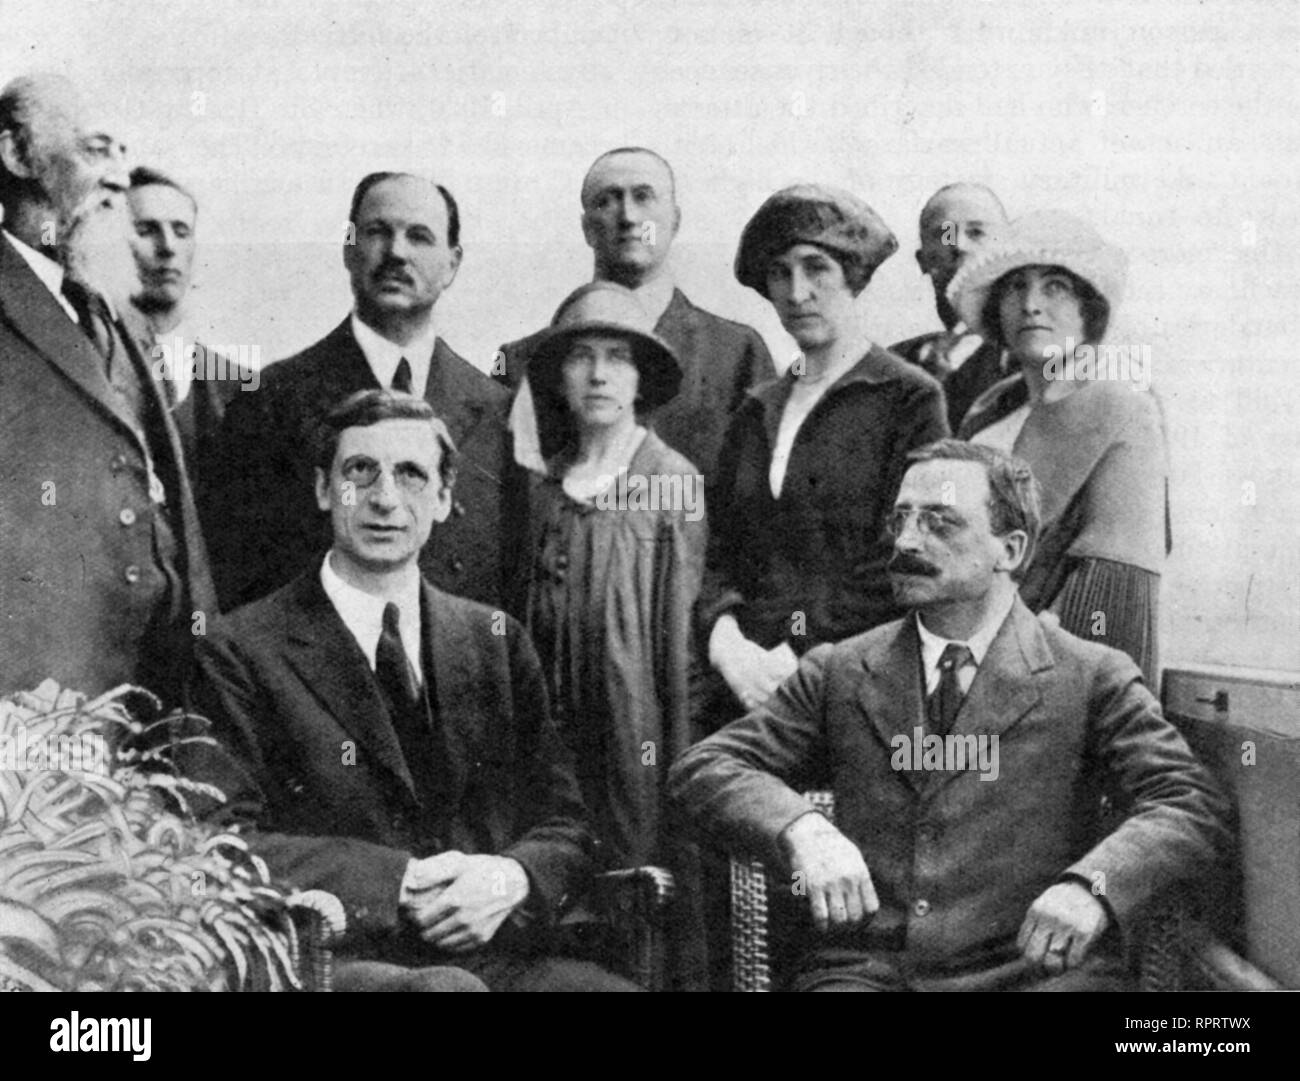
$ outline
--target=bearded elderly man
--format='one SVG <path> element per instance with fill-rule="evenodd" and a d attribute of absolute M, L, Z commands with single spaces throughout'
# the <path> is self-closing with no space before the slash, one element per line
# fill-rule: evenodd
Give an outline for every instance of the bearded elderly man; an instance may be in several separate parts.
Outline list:
<path fill-rule="evenodd" d="M 588 962 L 554 956 L 554 924 L 591 881 L 593 846 L 576 778 L 549 714 L 540 662 L 523 628 L 503 613 L 445 593 L 420 575 L 419 552 L 452 511 L 457 452 L 446 427 L 424 400 L 375 388 L 352 395 L 326 416 L 314 441 L 314 500 L 331 524 L 333 545 L 290 584 L 220 620 L 199 646 L 194 706 L 212 721 L 219 746 L 181 742 L 177 758 L 187 775 L 215 785 L 230 798 L 227 808 L 210 810 L 251 828 L 250 843 L 287 882 L 334 892 L 346 908 L 348 930 L 336 979 L 340 990 L 482 990 L 626 990 L 638 988 Z"/>
<path fill-rule="evenodd" d="M 0 247 L 0 580 L 0 695 L 49 678 L 93 695 L 125 682 L 139 683 L 174 701 L 183 681 L 196 616 L 215 611 L 207 564 L 177 429 L 143 358 L 116 314 L 136 285 L 124 196 L 127 185 L 123 146 L 65 78 L 49 75 L 19 77 L 0 90 L 0 204 L 5 214 Z"/>
<path fill-rule="evenodd" d="M 1112 990 L 1129 985 L 1123 942 L 1139 913 L 1170 886 L 1216 873 L 1227 842 L 1225 800 L 1148 691 L 1134 662 L 1117 650 L 1078 639 L 1028 612 L 1011 579 L 1033 548 L 1039 524 L 1037 489 L 1027 466 L 990 448 L 945 440 L 913 452 L 887 527 L 895 542 L 890 571 L 897 598 L 913 610 L 903 619 L 807 653 L 797 670 L 766 703 L 685 752 L 669 776 L 675 799 L 700 828 L 732 849 L 754 852 L 791 875 L 798 894 L 805 891 L 819 936 L 802 952 L 790 985 L 795 990 Z M 835 794 L 835 825 L 809 808 L 798 789 L 829 786 Z M 1102 819 L 1103 793 L 1123 810 L 1117 825 Z"/>

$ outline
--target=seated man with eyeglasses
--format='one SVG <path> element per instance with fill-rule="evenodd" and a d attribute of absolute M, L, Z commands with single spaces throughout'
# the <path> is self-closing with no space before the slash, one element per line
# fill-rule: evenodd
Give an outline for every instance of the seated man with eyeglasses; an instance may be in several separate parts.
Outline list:
<path fill-rule="evenodd" d="M 1134 662 L 1118 650 L 1071 636 L 1047 616 L 1035 617 L 1019 598 L 1013 575 L 1030 557 L 1040 524 L 1037 486 L 1027 464 L 987 447 L 945 439 L 914 451 L 886 528 L 894 542 L 889 571 L 895 596 L 910 614 L 853 638 L 813 648 L 771 699 L 684 753 L 669 774 L 673 797 L 699 829 L 725 848 L 756 854 L 786 875 L 821 933 L 796 966 L 790 987 L 797 990 L 1112 990 L 1131 983 L 1123 948 L 1135 918 L 1164 889 L 1183 880 L 1204 884 L 1218 869 L 1228 840 L 1225 800 L 1175 729 L 1167 723 Z M 835 825 L 809 807 L 799 791 L 830 786 L 835 796 Z M 1125 811 L 1118 825 L 1100 820 L 1103 793 Z"/>
<path fill-rule="evenodd" d="M 330 515 L 334 543 L 322 562 L 269 596 L 237 610 L 199 641 L 193 708 L 211 720 L 217 743 L 181 742 L 177 754 L 186 775 L 220 787 L 229 801 L 209 813 L 249 828 L 249 843 L 278 877 L 302 889 L 327 889 L 342 900 L 349 921 L 335 986 L 351 990 L 638 990 L 592 963 L 554 956 L 556 921 L 591 881 L 593 844 L 577 782 L 550 719 L 540 663 L 522 627 L 503 612 L 439 591 L 420 575 L 418 558 L 433 529 L 451 511 L 456 452 L 450 434 L 426 400 L 377 388 L 354 394 L 331 412 L 318 430 L 315 500 Z"/>

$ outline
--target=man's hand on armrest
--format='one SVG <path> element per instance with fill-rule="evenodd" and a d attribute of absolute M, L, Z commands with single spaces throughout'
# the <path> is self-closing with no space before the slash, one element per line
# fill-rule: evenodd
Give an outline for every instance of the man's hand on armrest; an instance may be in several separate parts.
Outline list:
<path fill-rule="evenodd" d="M 782 831 L 779 841 L 789 863 L 795 882 L 806 890 L 814 923 L 820 932 L 833 927 L 856 924 L 878 911 L 879 903 L 869 872 L 859 848 L 818 812 L 810 812 L 797 819 Z"/>
<path fill-rule="evenodd" d="M 1064 881 L 1051 886 L 1031 904 L 1017 938 L 1017 945 L 1026 959 L 1054 974 L 1076 967 L 1081 963 L 1110 924 L 1111 917 L 1101 900 L 1079 881 Z"/>
<path fill-rule="evenodd" d="M 489 855 L 468 855 L 454 851 L 411 862 L 403 881 L 401 899 L 402 908 L 420 929 L 424 941 L 450 952 L 468 952 L 481 947 L 491 940 L 505 920 L 527 900 L 532 886 L 521 864 L 511 858 Z"/>

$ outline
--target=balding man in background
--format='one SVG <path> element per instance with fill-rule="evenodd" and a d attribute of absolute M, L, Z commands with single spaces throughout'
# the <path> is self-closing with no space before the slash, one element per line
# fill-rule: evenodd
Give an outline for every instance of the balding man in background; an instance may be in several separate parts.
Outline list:
<path fill-rule="evenodd" d="M 446 424 L 461 454 L 460 480 L 446 525 L 421 554 L 420 569 L 438 589 L 494 606 L 504 603 L 503 575 L 510 539 L 523 531 L 506 525 L 512 469 L 505 425 L 509 394 L 450 348 L 436 331 L 434 307 L 455 279 L 462 258 L 459 209 L 450 191 L 428 178 L 407 173 L 380 172 L 367 175 L 355 189 L 349 219 L 354 233 L 346 238 L 342 254 L 354 294 L 355 309 L 329 335 L 297 355 L 265 369 L 258 392 L 238 395 L 227 410 L 212 475 L 216 487 L 202 502 L 214 509 L 210 545 L 223 611 L 264 596 L 318 561 L 330 544 L 329 521 L 312 500 L 311 434 L 336 404 L 361 389 L 392 389 L 426 399 Z"/>
<path fill-rule="evenodd" d="M 655 333 L 672 347 L 682 362 L 683 378 L 679 393 L 650 417 L 655 431 L 665 443 L 695 464 L 707 480 L 711 479 L 729 417 L 749 388 L 776 375 L 771 357 L 758 333 L 749 326 L 727 320 L 694 306 L 676 286 L 667 259 L 681 222 L 673 172 L 667 161 L 649 149 L 630 147 L 611 150 L 598 157 L 586 174 L 581 191 L 583 233 L 594 255 L 593 279 L 616 282 L 633 290 L 655 324 Z M 539 411 L 526 383 L 528 361 L 542 332 L 503 346 L 494 374 L 509 387 L 521 387 L 511 417 L 517 461 L 539 471 L 565 442 L 565 419 L 544 407 Z"/>
<path fill-rule="evenodd" d="M 945 329 L 911 338 L 891 346 L 891 351 L 922 367 L 942 384 L 947 399 L 949 427 L 954 431 L 977 396 L 1006 374 L 1002 350 L 966 328 L 947 296 L 948 287 L 961 264 L 1008 220 L 999 198 L 983 184 L 960 182 L 943 186 L 926 202 L 919 219 L 920 247 L 915 254 L 922 273 L 931 279 L 937 311 Z"/>
<path fill-rule="evenodd" d="M 136 284 L 125 201 L 128 180 L 124 145 L 91 115 L 88 101 L 62 76 L 37 75 L 17 78 L 0 90 L 0 200 L 4 213 L 0 275 L 0 694 L 35 686 L 48 677 L 92 696 L 125 682 L 141 683 L 169 702 L 177 699 L 186 673 L 197 615 L 216 608 L 179 435 L 145 361 L 117 316 Z"/>

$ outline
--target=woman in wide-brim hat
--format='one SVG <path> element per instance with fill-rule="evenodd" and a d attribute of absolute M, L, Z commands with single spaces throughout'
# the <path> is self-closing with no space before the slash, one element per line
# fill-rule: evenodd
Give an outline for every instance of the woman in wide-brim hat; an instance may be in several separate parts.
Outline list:
<path fill-rule="evenodd" d="M 777 192 L 763 203 L 743 231 L 735 264 L 736 279 L 765 296 L 800 349 L 786 374 L 751 391 L 732 418 L 710 494 L 712 529 L 698 623 L 715 681 L 705 694 L 716 724 L 760 703 L 795 668 L 796 658 L 818 643 L 839 640 L 893 618 L 899 613 L 885 569 L 891 550 L 881 525 L 898 491 L 909 451 L 948 434 L 942 391 L 926 374 L 872 342 L 864 327 L 862 294 L 877 268 L 899 247 L 895 237 L 870 206 L 848 191 L 801 183 Z"/>
<path fill-rule="evenodd" d="M 530 500 L 530 554 L 524 618 L 543 663 L 556 719 L 572 753 L 605 868 L 666 864 L 677 878 L 677 892 L 669 913 L 669 958 L 662 978 L 673 989 L 703 989 L 706 969 L 696 852 L 668 828 L 664 785 L 669 764 L 699 736 L 691 729 L 687 697 L 692 608 L 699 590 L 706 533 L 702 480 L 693 464 L 664 444 L 644 422 L 644 416 L 677 393 L 682 371 L 673 350 L 654 334 L 653 323 L 631 291 L 615 283 L 597 282 L 578 289 L 562 305 L 530 362 L 529 377 L 535 395 L 550 399 L 567 422 L 565 447 L 548 463 L 548 476 L 535 480 Z"/>
<path fill-rule="evenodd" d="M 1159 576 L 1169 547 L 1166 444 L 1159 404 L 1149 389 L 1151 355 L 1139 345 L 1118 350 L 1106 345 L 1106 334 L 1125 287 L 1126 255 L 1103 239 L 1089 223 L 1060 211 L 1040 211 L 1020 218 L 962 268 L 949 286 L 949 295 L 969 327 L 1005 348 L 1019 371 L 977 398 L 962 425 L 961 435 L 1015 454 L 1030 464 L 1042 488 L 1043 533 L 1031 562 L 1022 571 L 1021 594 L 1034 611 L 1052 609 L 1071 633 L 1124 650 L 1137 662 L 1153 689 L 1159 676 L 1157 643 Z"/>

